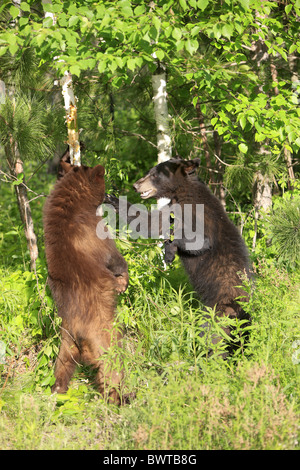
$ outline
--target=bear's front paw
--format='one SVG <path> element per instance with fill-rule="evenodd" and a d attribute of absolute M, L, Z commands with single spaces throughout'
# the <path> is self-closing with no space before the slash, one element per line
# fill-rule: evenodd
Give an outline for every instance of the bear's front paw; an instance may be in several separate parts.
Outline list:
<path fill-rule="evenodd" d="M 119 200 L 115 195 L 111 194 L 105 194 L 104 201 L 102 201 L 106 204 L 109 204 L 113 206 L 115 208 L 113 209 L 118 209 L 119 205 Z"/>
<path fill-rule="evenodd" d="M 174 242 L 167 240 L 164 245 L 165 245 L 165 251 L 164 260 L 166 264 L 170 264 L 174 261 L 176 252 L 177 252 L 177 248 Z"/>
<path fill-rule="evenodd" d="M 121 275 L 117 275 L 119 276 L 115 276 L 116 282 L 116 290 L 118 294 L 125 292 L 128 286 L 128 276 L 126 275 L 127 276 Z"/>

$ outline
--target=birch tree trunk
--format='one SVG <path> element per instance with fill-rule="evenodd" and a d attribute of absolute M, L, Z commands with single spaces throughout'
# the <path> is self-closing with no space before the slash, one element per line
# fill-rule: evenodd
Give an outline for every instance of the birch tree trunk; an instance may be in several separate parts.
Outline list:
<path fill-rule="evenodd" d="M 62 88 L 62 93 L 64 100 L 64 105 L 66 112 L 66 121 L 68 134 L 68 138 L 67 142 L 69 146 L 70 157 L 70 161 L 72 165 L 80 166 L 81 164 L 80 144 L 79 137 L 79 133 L 77 117 L 77 100 L 74 94 L 73 87 L 72 74 L 66 71 L 63 78 L 59 81 Z M 51 17 L 54 25 L 56 22 L 56 18 L 54 14 L 50 12 L 45 12 L 45 18 Z M 42 4 L 51 4 L 53 0 L 42 0 Z M 60 60 L 57 57 L 56 60 Z"/>
<path fill-rule="evenodd" d="M 65 72 L 64 76 L 60 82 L 62 87 L 62 91 L 66 113 L 66 121 L 68 133 L 68 142 L 70 153 L 70 161 L 72 165 L 81 166 L 81 161 L 80 146 L 78 124 L 77 117 L 77 113 L 76 98 L 74 94 L 72 80 L 72 76 L 69 72 Z"/>
<path fill-rule="evenodd" d="M 257 226 L 260 215 L 261 210 L 268 212 L 272 205 L 272 184 L 268 176 L 269 175 L 264 175 L 258 170 L 255 176 L 254 191 L 254 234 L 252 242 L 252 249 L 254 252 L 257 238 Z"/>
<path fill-rule="evenodd" d="M 255 175 L 255 180 L 253 188 L 254 216 L 255 223 L 253 240 L 252 241 L 252 249 L 254 252 L 257 238 L 257 225 L 261 210 L 268 212 L 272 206 L 272 181 L 267 173 L 263 175 L 259 168 Z M 275 75 L 277 71 L 268 52 L 268 49 L 262 36 L 252 44 L 252 49 L 254 53 L 253 60 L 255 60 L 258 68 L 258 74 L 263 84 L 265 77 L 265 71 L 263 65 L 264 63 L 266 68 L 268 63 L 273 80 L 277 81 Z M 261 31 L 259 19 L 263 17 L 258 10 L 256 16 L 258 20 L 258 27 L 256 31 L 259 36 Z M 263 143 L 258 153 L 263 154 L 267 153 Z M 277 87 L 275 87 L 275 94 L 278 93 Z M 262 91 L 262 84 L 259 90 Z"/>
<path fill-rule="evenodd" d="M 158 72 L 152 75 L 153 100 L 154 106 L 154 111 L 156 123 L 157 133 L 158 164 L 169 160 L 172 156 L 170 129 L 166 85 L 167 85 L 166 74 L 160 65 L 158 65 L 157 71 Z M 166 198 L 161 198 L 157 200 L 157 209 L 159 210 L 170 202 L 170 199 Z M 168 268 L 161 253 L 162 261 L 165 269 Z M 159 246 L 162 247 L 164 243 L 160 243 Z M 160 238 L 164 238 L 162 235 Z"/>
<path fill-rule="evenodd" d="M 166 83 L 166 73 L 160 66 L 158 69 L 158 73 L 152 75 L 153 99 L 157 133 L 158 162 L 159 163 L 169 160 L 172 156 L 172 150 L 171 143 L 169 118 L 167 100 Z"/>

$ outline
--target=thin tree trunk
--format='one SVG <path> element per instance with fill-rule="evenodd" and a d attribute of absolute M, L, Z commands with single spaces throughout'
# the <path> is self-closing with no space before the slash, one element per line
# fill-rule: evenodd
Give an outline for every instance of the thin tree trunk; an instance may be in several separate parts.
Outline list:
<path fill-rule="evenodd" d="M 254 192 L 254 225 L 255 223 L 254 230 L 254 234 L 252 242 L 252 250 L 254 251 L 256 246 L 257 234 L 258 222 L 260 215 L 261 210 L 268 212 L 272 205 L 272 184 L 268 176 L 263 174 L 258 170 L 255 177 Z"/>
<path fill-rule="evenodd" d="M 254 234 L 252 242 L 252 250 L 254 251 L 256 246 L 257 236 L 258 221 L 260 217 L 260 211 L 263 210 L 267 213 L 272 206 L 272 182 L 268 174 L 264 174 L 263 175 L 259 168 L 255 175 L 253 190 L 254 214 Z M 265 78 L 262 66 L 263 63 L 270 63 L 270 70 L 273 80 L 277 82 L 277 69 L 272 61 L 263 37 L 260 37 L 257 41 L 252 44 L 252 49 L 254 53 L 253 60 L 256 61 L 258 69 L 258 75 L 263 83 Z M 263 142 L 258 153 L 266 153 L 266 152 Z M 259 19 L 263 17 L 258 10 L 255 16 Z M 261 31 L 259 20 L 258 22 L 257 34 L 259 35 Z M 277 87 L 275 87 L 275 93 L 279 93 Z M 261 91 L 262 86 L 260 88 Z"/>
<path fill-rule="evenodd" d="M 66 113 L 66 119 L 68 134 L 68 143 L 70 151 L 70 160 L 72 165 L 81 166 L 81 161 L 80 148 L 79 133 L 77 117 L 77 113 L 76 98 L 74 94 L 72 80 L 72 76 L 69 72 L 65 72 L 64 76 L 60 81 L 62 88 L 62 94 L 63 94 Z"/>
<path fill-rule="evenodd" d="M 17 156 L 18 154 L 17 144 L 11 141 L 10 148 L 5 147 L 5 151 L 10 170 L 11 175 L 18 179 L 22 173 L 23 174 L 22 183 L 15 185 L 15 191 L 21 219 L 24 227 L 24 231 L 30 256 L 31 270 L 35 271 L 36 267 L 36 261 L 38 257 L 38 251 L 37 238 L 34 230 L 34 226 L 25 182 L 23 163 L 21 159 Z"/>
<path fill-rule="evenodd" d="M 24 226 L 25 235 L 30 256 L 31 264 L 31 270 L 35 271 L 36 267 L 36 261 L 38 257 L 38 251 L 37 238 L 34 230 L 34 226 L 30 207 L 28 199 L 27 189 L 25 185 L 25 178 L 23 175 L 23 182 L 20 184 L 15 186 L 15 190 L 22 222 Z M 14 169 L 14 175 L 18 178 L 19 175 L 23 173 L 24 175 L 23 162 L 19 159 L 17 159 Z"/>
<path fill-rule="evenodd" d="M 166 86 L 167 84 L 165 71 L 158 62 L 158 65 L 156 73 L 152 75 L 153 101 L 157 132 L 157 136 L 158 164 L 166 161 L 172 158 L 172 149 L 168 108 L 167 99 L 167 93 Z M 159 198 L 157 201 L 157 209 L 159 210 L 170 202 L 170 199 L 166 198 Z M 162 253 L 161 253 L 162 262 L 165 270 L 167 267 Z M 159 246 L 162 247 L 164 243 L 160 243 Z M 160 238 L 164 238 L 162 235 Z"/>
<path fill-rule="evenodd" d="M 80 148 L 79 133 L 77 117 L 77 100 L 74 94 L 73 87 L 72 74 L 66 71 L 63 78 L 59 81 L 62 88 L 62 93 L 64 100 L 64 105 L 66 112 L 66 120 L 68 135 L 68 142 L 70 154 L 70 161 L 72 165 L 81 166 L 81 161 Z M 55 14 L 50 12 L 46 12 L 44 18 L 51 17 L 54 25 L 56 23 L 56 19 Z M 51 4 L 53 0 L 42 0 L 42 4 Z M 60 60 L 57 56 L 54 60 Z"/>
<path fill-rule="evenodd" d="M 19 184 L 15 185 L 15 191 L 21 219 L 24 227 L 25 236 L 30 257 L 31 270 L 35 271 L 36 267 L 36 261 L 38 257 L 38 251 L 37 238 L 34 230 L 34 226 L 25 183 L 23 163 L 19 156 L 19 150 L 17 144 L 11 136 L 9 145 L 5 146 L 5 152 L 11 175 L 17 179 L 23 173 L 23 181 Z M 5 103 L 5 83 L 1 80 L 1 84 L 0 103 Z M 14 100 L 14 93 L 13 88 L 9 88 L 7 95 L 8 95 L 8 99 Z M 15 2 L 19 4 L 21 2 Z"/>
<path fill-rule="evenodd" d="M 171 142 L 169 118 L 167 101 L 166 80 L 166 73 L 159 67 L 157 74 L 152 75 L 153 98 L 155 118 L 156 122 L 157 132 L 158 163 L 160 163 L 169 160 L 172 156 L 172 149 Z"/>

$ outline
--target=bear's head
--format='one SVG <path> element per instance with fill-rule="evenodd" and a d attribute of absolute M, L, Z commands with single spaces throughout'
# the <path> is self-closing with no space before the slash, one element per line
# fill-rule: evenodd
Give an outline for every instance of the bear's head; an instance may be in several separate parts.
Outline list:
<path fill-rule="evenodd" d="M 105 170 L 102 165 L 98 165 L 93 168 L 84 165 L 78 166 L 74 166 L 66 162 L 62 161 L 60 162 L 61 168 L 61 173 L 63 177 L 61 181 L 67 181 L 71 184 L 85 188 L 84 192 L 88 193 L 88 192 L 92 193 L 95 198 L 99 204 L 103 202 L 105 193 L 105 182 L 104 178 Z"/>
<path fill-rule="evenodd" d="M 161 163 L 154 167 L 142 178 L 133 185 L 135 190 L 139 193 L 142 199 L 147 199 L 153 197 L 156 199 L 163 198 L 168 198 L 172 199 L 182 184 L 189 184 L 187 178 L 195 172 L 200 163 L 200 159 L 197 158 L 192 160 L 172 159 Z"/>

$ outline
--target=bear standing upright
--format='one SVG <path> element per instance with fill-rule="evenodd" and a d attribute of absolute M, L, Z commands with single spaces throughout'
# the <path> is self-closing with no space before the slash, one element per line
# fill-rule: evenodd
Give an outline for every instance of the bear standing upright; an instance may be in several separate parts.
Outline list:
<path fill-rule="evenodd" d="M 122 377 L 122 371 L 109 366 L 100 357 L 114 345 L 118 345 L 121 339 L 121 333 L 114 325 L 117 293 L 125 292 L 128 284 L 128 276 L 127 263 L 118 251 L 112 238 L 99 238 L 96 233 L 97 225 L 102 218 L 96 215 L 97 207 L 103 202 L 105 191 L 104 175 L 105 171 L 101 164 L 93 168 L 84 166 L 74 167 L 64 161 L 60 163 L 65 174 L 55 185 L 45 204 L 44 215 L 45 246 L 49 277 L 48 282 L 58 309 L 58 313 L 62 318 L 62 341 L 55 368 L 56 381 L 51 391 L 62 393 L 67 391 L 69 382 L 77 364 L 83 363 L 90 364 L 97 369 L 96 379 L 100 392 L 109 398 L 110 402 L 120 403 L 119 389 Z"/>
<path fill-rule="evenodd" d="M 190 220 L 193 230 L 197 224 L 197 218 L 202 217 L 203 237 L 201 247 L 192 248 L 191 242 L 195 232 L 190 239 L 186 237 L 184 229 L 181 237 L 166 241 L 166 261 L 170 263 L 177 252 L 188 275 L 191 283 L 205 305 L 211 308 L 216 308 L 217 315 L 250 319 L 235 298 L 240 297 L 245 301 L 247 300 L 247 293 L 239 287 L 242 283 L 241 273 L 250 278 L 248 251 L 243 240 L 236 227 L 230 220 L 220 202 L 211 192 L 203 182 L 198 179 L 195 172 L 200 163 L 199 159 L 189 160 L 171 159 L 154 167 L 142 178 L 133 185 L 135 189 L 140 195 L 142 199 L 155 198 L 155 199 L 166 198 L 170 200 L 170 204 L 181 209 L 183 215 L 185 207 L 190 206 L 192 215 Z M 121 206 L 118 199 L 113 196 L 107 196 L 106 202 L 112 204 L 120 213 L 120 217 L 129 224 L 135 220 L 136 216 L 130 203 Z M 168 215 L 170 207 L 166 206 L 159 211 L 160 215 L 155 211 L 150 212 L 143 218 L 149 229 L 146 235 L 150 237 L 153 232 L 152 220 L 163 220 L 164 211 Z M 204 207 L 203 215 L 197 216 L 197 205 Z M 187 223 L 183 220 L 182 227 L 186 228 Z M 161 236 L 161 224 L 158 231 Z"/>

